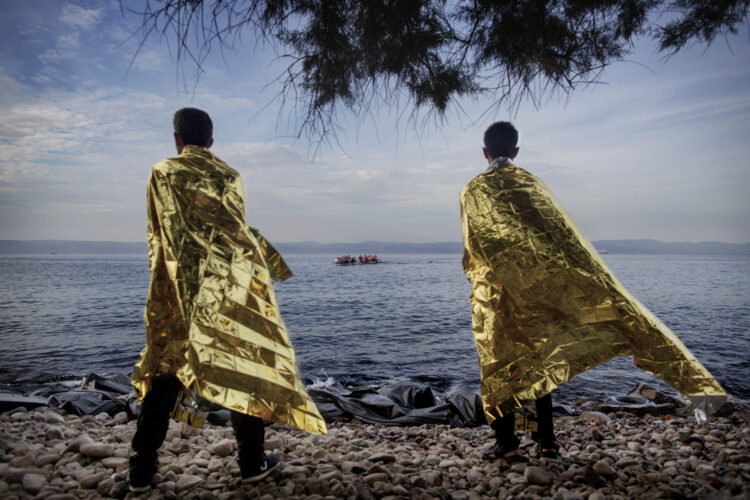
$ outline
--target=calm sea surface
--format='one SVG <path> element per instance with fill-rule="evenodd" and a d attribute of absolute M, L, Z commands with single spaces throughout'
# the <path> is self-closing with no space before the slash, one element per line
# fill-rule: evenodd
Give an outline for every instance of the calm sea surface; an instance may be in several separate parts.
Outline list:
<path fill-rule="evenodd" d="M 478 391 L 479 383 L 476 351 L 472 336 L 468 297 L 470 290 L 458 255 L 381 255 L 385 262 L 377 265 L 333 266 L 331 257 L 290 255 L 285 258 L 296 276 L 276 286 L 281 310 L 291 336 L 302 375 L 309 380 L 354 384 L 393 380 L 422 380 L 442 392 L 458 387 Z M 74 379 L 89 373 L 130 372 L 144 343 L 143 312 L 149 277 L 145 256 L 0 256 L 0 382 L 11 383 Z M 731 394 L 750 400 L 750 256 L 700 256 L 604 255 L 606 261 L 624 285 L 674 331 Z M 562 400 L 582 395 L 599 399 L 625 393 L 641 381 L 673 393 L 664 383 L 632 366 L 632 358 L 619 358 L 575 378 L 556 393 Z"/>

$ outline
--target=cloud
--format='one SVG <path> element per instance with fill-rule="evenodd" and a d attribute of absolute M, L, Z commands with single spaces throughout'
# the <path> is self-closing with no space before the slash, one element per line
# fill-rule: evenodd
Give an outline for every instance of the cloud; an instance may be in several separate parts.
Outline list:
<path fill-rule="evenodd" d="M 44 51 L 38 57 L 41 62 L 45 65 L 51 65 L 59 63 L 62 59 L 73 59 L 78 57 L 78 48 L 80 47 L 79 36 L 79 32 L 75 31 L 70 33 L 64 34 L 57 37 L 55 47 Z"/>
<path fill-rule="evenodd" d="M 51 90 L 41 91 L 26 87 L 10 76 L 0 71 L 0 82 L 8 82 L 14 94 L 0 97 L 0 113 L 4 118 L 0 125 L 0 181 L 5 189 L 24 189 L 30 182 L 37 183 L 42 179 L 58 182 L 86 177 L 91 168 L 102 170 L 111 165 L 111 157 L 131 148 L 147 149 L 154 136 L 154 130 L 164 128 L 159 122 L 169 114 L 165 100 L 153 94 L 118 88 L 101 89 L 90 92 L 82 91 Z"/>
<path fill-rule="evenodd" d="M 79 28 L 90 29 L 94 27 L 102 21 L 105 15 L 105 14 L 103 9 L 86 9 L 77 5 L 71 4 L 65 4 L 62 9 L 62 14 L 60 18 L 62 22 Z"/>

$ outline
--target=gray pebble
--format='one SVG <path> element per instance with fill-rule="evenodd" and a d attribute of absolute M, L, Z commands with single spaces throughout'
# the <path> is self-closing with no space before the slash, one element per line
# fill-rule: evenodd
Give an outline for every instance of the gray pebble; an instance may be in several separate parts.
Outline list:
<path fill-rule="evenodd" d="M 175 454 L 175 455 L 179 455 L 190 451 L 190 447 L 189 443 L 185 440 L 178 437 L 172 439 L 167 446 L 167 450 Z"/>
<path fill-rule="evenodd" d="M 628 449 L 632 450 L 633 451 L 641 451 L 642 447 L 641 443 L 640 443 L 636 441 L 629 441 L 627 444 Z"/>
<path fill-rule="evenodd" d="M 615 467 L 619 469 L 622 469 L 633 466 L 638 465 L 639 461 L 630 457 L 623 457 L 615 463 Z"/>
<path fill-rule="evenodd" d="M 554 479 L 554 475 L 549 471 L 543 467 L 535 466 L 530 466 L 525 469 L 524 474 L 525 479 L 528 484 L 541 485 L 548 485 L 552 483 Z"/>
<path fill-rule="evenodd" d="M 28 492 L 35 494 L 41 491 L 47 483 L 46 477 L 42 474 L 28 473 L 23 476 L 22 483 L 23 489 Z"/>
<path fill-rule="evenodd" d="M 601 412 L 595 411 L 587 411 L 582 414 L 581 417 L 586 418 L 592 419 L 602 424 L 608 424 L 611 422 L 611 418 L 607 415 Z"/>
<path fill-rule="evenodd" d="M 55 453 L 47 453 L 36 456 L 36 460 L 35 464 L 38 468 L 48 464 L 53 464 L 59 461 L 62 457 L 62 455 Z"/>
<path fill-rule="evenodd" d="M 695 469 L 696 472 L 700 474 L 706 475 L 710 475 L 715 473 L 715 471 L 714 467 L 708 464 L 699 464 Z"/>
<path fill-rule="evenodd" d="M 267 450 L 275 450 L 279 449 L 283 446 L 283 442 L 281 438 L 275 437 L 277 438 L 266 439 L 264 444 L 264 448 Z"/>
<path fill-rule="evenodd" d="M 35 464 L 36 460 L 35 454 L 33 452 L 29 452 L 19 457 L 13 458 L 10 462 L 11 467 L 21 468 L 33 466 Z"/>
<path fill-rule="evenodd" d="M 203 478 L 198 476 L 192 475 L 183 474 L 183 475 L 178 476 L 175 486 L 176 492 L 182 492 L 192 488 L 199 484 L 203 481 Z"/>
<path fill-rule="evenodd" d="M 48 441 L 59 440 L 65 438 L 61 429 L 57 427 L 53 427 L 49 429 L 48 429 L 45 435 L 45 439 Z"/>
<path fill-rule="evenodd" d="M 79 481 L 80 485 L 85 489 L 93 489 L 97 487 L 100 481 L 104 480 L 105 478 L 109 476 L 109 472 L 98 472 L 82 477 Z"/>
<path fill-rule="evenodd" d="M 344 461 L 342 462 L 341 463 L 341 469 L 345 472 L 351 472 L 353 468 L 357 465 L 357 463 L 353 461 Z"/>
<path fill-rule="evenodd" d="M 377 462 L 390 463 L 395 461 L 395 456 L 390 453 L 377 453 L 369 457 L 369 461 Z"/>
<path fill-rule="evenodd" d="M 325 495 L 328 491 L 328 482 L 321 479 L 308 479 L 304 486 L 305 490 L 308 495 Z"/>
<path fill-rule="evenodd" d="M 367 484 L 371 486 L 376 482 L 380 481 L 384 482 L 388 481 L 389 477 L 387 473 L 378 472 L 378 473 L 369 474 L 363 477 L 363 481 Z"/>
<path fill-rule="evenodd" d="M 28 414 L 24 412 L 15 412 L 10 416 L 10 420 L 13 422 L 18 422 L 31 420 Z"/>
<path fill-rule="evenodd" d="M 600 460 L 593 465 L 593 470 L 599 474 L 605 476 L 614 476 L 615 472 L 609 464 L 602 460 Z"/>
<path fill-rule="evenodd" d="M 111 477 L 104 479 L 98 483 L 97 487 L 97 491 L 100 495 L 105 496 L 109 496 L 110 490 L 116 485 L 115 480 Z"/>
<path fill-rule="evenodd" d="M 80 445 L 79 452 L 83 455 L 96 458 L 105 458 L 114 456 L 115 450 L 113 446 L 105 443 L 88 443 Z"/>
<path fill-rule="evenodd" d="M 160 482 L 158 485 L 158 489 L 163 492 L 172 491 L 174 491 L 176 487 L 176 482 L 173 480 L 167 480 Z"/>
<path fill-rule="evenodd" d="M 105 467 L 114 469 L 118 469 L 123 467 L 127 465 L 128 461 L 126 458 L 120 457 L 109 457 L 101 459 L 101 464 Z"/>
<path fill-rule="evenodd" d="M 235 443 L 231 440 L 226 438 L 219 441 L 208 446 L 208 451 L 217 456 L 224 457 L 230 455 L 234 450 Z"/>
<path fill-rule="evenodd" d="M 66 452 L 71 451 L 75 452 L 79 452 L 81 445 L 91 443 L 94 441 L 88 435 L 84 435 L 77 438 L 68 444 L 64 451 Z"/>
<path fill-rule="evenodd" d="M 43 412 L 44 421 L 51 424 L 56 424 L 60 425 L 65 423 L 65 420 L 63 416 L 55 412 L 49 411 Z"/>
<path fill-rule="evenodd" d="M 653 483 L 664 483 L 668 481 L 667 477 L 664 473 L 660 472 L 650 472 L 644 474 L 641 476 L 646 482 Z"/>

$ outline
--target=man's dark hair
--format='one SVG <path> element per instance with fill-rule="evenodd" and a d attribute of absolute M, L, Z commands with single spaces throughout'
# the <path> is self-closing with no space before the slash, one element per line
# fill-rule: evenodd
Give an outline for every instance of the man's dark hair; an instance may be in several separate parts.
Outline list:
<path fill-rule="evenodd" d="M 180 135 L 184 145 L 194 145 L 203 147 L 207 147 L 212 138 L 213 130 L 213 125 L 210 117 L 205 111 L 195 108 L 182 108 L 175 113 L 173 120 L 174 132 Z"/>
<path fill-rule="evenodd" d="M 484 135 L 484 145 L 489 154 L 492 158 L 509 157 L 513 154 L 518 142 L 518 132 L 514 126 L 509 122 L 503 121 L 499 121 L 494 123 L 487 128 Z"/>

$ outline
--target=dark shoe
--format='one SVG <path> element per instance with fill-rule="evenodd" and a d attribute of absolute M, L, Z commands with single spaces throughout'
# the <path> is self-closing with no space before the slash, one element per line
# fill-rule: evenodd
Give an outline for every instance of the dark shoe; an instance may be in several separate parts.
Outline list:
<path fill-rule="evenodd" d="M 151 482 L 158 469 L 158 460 L 156 454 L 146 455 L 142 455 L 137 453 L 129 457 L 129 476 L 128 478 L 130 490 L 134 492 L 142 492 L 148 490 Z"/>
<path fill-rule="evenodd" d="M 555 437 L 554 436 L 542 438 L 538 433 L 534 432 L 532 434 L 532 439 L 538 443 L 540 447 L 541 451 L 541 456 L 549 458 L 554 458 L 558 456 L 560 446 Z"/>
<path fill-rule="evenodd" d="M 513 446 L 509 445 L 505 446 L 499 443 L 497 443 L 483 452 L 483 458 L 486 460 L 493 460 L 501 458 L 509 462 L 515 462 L 521 460 L 521 458 L 518 452 L 518 443 Z"/>
<path fill-rule="evenodd" d="M 278 465 L 280 460 L 277 454 L 265 454 L 260 464 L 254 465 L 240 462 L 240 467 L 242 479 L 248 482 L 255 482 L 261 480 L 272 472 Z"/>

